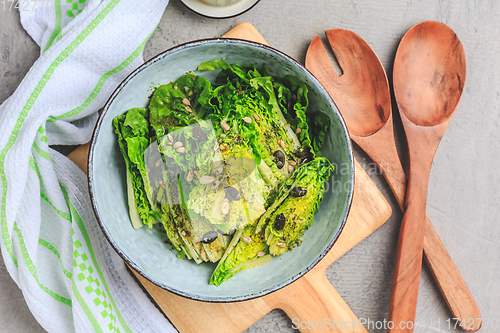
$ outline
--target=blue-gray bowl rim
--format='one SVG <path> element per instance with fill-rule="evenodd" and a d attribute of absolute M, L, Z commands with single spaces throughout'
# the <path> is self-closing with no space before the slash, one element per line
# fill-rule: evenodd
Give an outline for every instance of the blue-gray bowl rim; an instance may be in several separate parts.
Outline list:
<path fill-rule="evenodd" d="M 282 52 L 272 47 L 261 43 L 235 38 L 221 38 L 216 38 L 200 39 L 180 44 L 164 51 L 146 61 L 131 73 L 118 85 L 105 104 L 99 116 L 90 141 L 90 145 L 87 162 L 87 176 L 90 198 L 95 217 L 102 232 L 109 243 L 115 251 L 125 262 L 130 267 L 144 278 L 159 287 L 178 296 L 193 300 L 212 303 L 225 303 L 245 301 L 265 296 L 281 289 L 297 280 L 315 267 L 328 253 L 337 241 L 344 228 L 349 213 L 351 208 L 354 189 L 354 160 L 351 141 L 347 127 L 344 120 L 335 103 L 321 83 L 316 79 L 312 73 L 296 60 Z M 100 217 L 96 208 L 97 203 L 93 194 L 93 154 L 96 141 L 103 120 L 111 104 L 126 84 L 132 80 L 136 75 L 159 60 L 177 51 L 202 44 L 211 43 L 221 43 L 225 43 L 246 44 L 254 47 L 263 48 L 285 58 L 300 69 L 314 82 L 316 82 L 318 87 L 329 101 L 336 107 L 333 111 L 340 121 L 348 148 L 349 162 L 351 169 L 349 180 L 351 184 L 348 195 L 348 200 L 346 208 L 340 227 L 335 236 L 327 247 L 309 266 L 290 278 L 273 287 L 261 291 L 257 293 L 242 296 L 232 297 L 211 297 L 201 296 L 172 288 L 148 275 L 142 268 L 131 260 L 120 248 L 112 238 Z"/>

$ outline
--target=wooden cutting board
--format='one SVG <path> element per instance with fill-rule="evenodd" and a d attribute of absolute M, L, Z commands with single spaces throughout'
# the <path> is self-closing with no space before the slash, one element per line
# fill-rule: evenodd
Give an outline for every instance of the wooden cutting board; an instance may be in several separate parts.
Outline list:
<path fill-rule="evenodd" d="M 254 300 L 232 303 L 209 303 L 190 300 L 170 293 L 158 287 L 134 272 L 140 282 L 177 329 L 182 333 L 193 332 L 235 333 L 242 332 L 272 310 L 278 308 L 285 311 L 295 324 L 304 324 L 299 328 L 302 333 L 310 331 L 305 327 L 309 321 L 330 323 L 331 329 L 326 325 L 321 329 L 315 329 L 310 332 L 367 332 L 352 311 L 326 278 L 326 269 L 336 260 L 381 226 L 390 218 L 392 211 L 389 204 L 359 164 L 355 160 L 355 186 L 353 200 L 349 216 L 341 235 L 332 249 L 312 270 L 296 281 L 278 291 Z M 222 37 L 245 39 L 267 44 L 259 32 L 250 23 L 241 23 Z M 82 170 L 87 171 L 88 144 L 80 147 L 68 155 Z M 334 327 L 332 319 L 338 322 Z"/>

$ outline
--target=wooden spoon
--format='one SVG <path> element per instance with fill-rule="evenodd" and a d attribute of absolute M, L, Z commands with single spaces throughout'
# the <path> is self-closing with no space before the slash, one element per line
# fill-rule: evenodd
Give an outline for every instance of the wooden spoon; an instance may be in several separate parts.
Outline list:
<path fill-rule="evenodd" d="M 400 206 L 404 210 L 406 187 L 406 177 L 398 156 L 394 138 L 389 85 L 383 67 L 375 53 L 361 37 L 353 32 L 341 29 L 333 29 L 325 32 L 334 53 L 345 74 L 338 76 L 330 61 L 326 50 L 318 35 L 314 38 L 306 54 L 306 66 L 320 81 L 334 100 L 343 116 L 350 133 L 351 138 L 366 152 L 379 168 L 388 182 Z M 428 218 L 425 219 L 424 257 L 454 317 L 459 319 L 466 331 L 474 332 L 481 327 L 481 315 L 478 307 L 464 281 Z"/>
<path fill-rule="evenodd" d="M 433 158 L 440 141 L 455 112 L 463 90 L 466 74 L 465 52 L 461 43 L 455 33 L 447 26 L 438 22 L 428 21 L 416 25 L 407 32 L 401 41 L 395 57 L 393 79 L 395 96 L 408 141 L 409 155 L 409 178 L 406 199 L 406 209 L 400 231 L 390 300 L 388 320 L 398 324 L 402 321 L 415 323 L 415 319 L 423 249 L 427 190 L 430 171 Z M 413 328 L 401 328 L 396 324 L 395 328 L 387 331 L 413 332 Z"/>

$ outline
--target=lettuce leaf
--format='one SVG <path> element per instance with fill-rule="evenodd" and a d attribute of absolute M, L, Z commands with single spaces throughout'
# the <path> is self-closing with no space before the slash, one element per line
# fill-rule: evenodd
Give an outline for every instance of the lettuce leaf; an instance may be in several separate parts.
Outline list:
<path fill-rule="evenodd" d="M 328 133 L 328 129 L 330 125 L 330 121 L 329 117 L 325 114 L 321 112 L 316 112 L 314 113 L 310 113 L 307 118 L 309 125 L 309 135 L 312 139 L 312 150 L 315 154 L 319 154 L 319 153 Z"/>
<path fill-rule="evenodd" d="M 312 157 L 318 156 L 322 145 L 324 142 L 328 128 L 330 124 L 330 120 L 327 115 L 318 110 L 310 110 L 308 98 L 308 88 L 306 84 L 294 76 L 285 76 L 284 78 L 278 79 L 274 86 L 279 104 L 287 121 L 291 124 L 291 127 L 297 135 L 301 145 L 311 152 Z"/>
<path fill-rule="evenodd" d="M 238 272 L 244 270 L 249 263 L 250 262 L 257 259 L 259 252 L 266 253 L 268 247 L 261 234 L 255 235 L 255 225 L 248 225 L 243 229 L 238 230 L 219 263 L 211 276 L 209 283 L 218 286 L 232 277 Z M 243 240 L 243 238 L 250 239 L 249 243 Z"/>
<path fill-rule="evenodd" d="M 191 74 L 187 74 L 182 76 L 174 82 L 162 85 L 156 88 L 153 94 L 149 105 L 151 124 L 157 139 L 168 133 L 178 128 L 196 123 L 200 119 L 212 108 L 209 103 L 212 92 L 212 87 L 209 81 L 202 77 Z"/>
<path fill-rule="evenodd" d="M 118 143 L 127 168 L 127 189 L 129 201 L 129 208 L 131 220 L 134 228 L 138 228 L 143 224 L 147 224 L 150 228 L 155 223 L 161 214 L 156 210 L 151 197 L 151 191 L 142 155 L 147 147 L 149 140 L 148 114 L 147 109 L 137 108 L 133 108 L 113 120 L 114 130 L 118 137 Z"/>
<path fill-rule="evenodd" d="M 304 232 L 310 227 L 314 218 L 314 215 L 322 201 L 324 192 L 324 185 L 334 168 L 326 158 L 319 157 L 314 160 L 300 167 L 294 175 L 293 184 L 290 186 L 284 186 L 280 192 L 280 198 L 284 199 L 279 206 L 270 208 L 267 212 L 271 212 L 268 218 L 264 217 L 267 225 L 265 232 L 265 238 L 271 255 L 279 255 L 301 244 Z M 305 194 L 301 196 L 293 195 L 299 188 L 302 192 L 305 188 Z"/>
<path fill-rule="evenodd" d="M 226 149 L 220 152 L 220 159 L 215 159 L 205 168 L 200 168 L 200 177 L 207 176 L 214 177 L 214 181 L 203 185 L 198 179 L 192 180 L 196 185 L 192 188 L 187 201 L 187 208 L 190 215 L 196 214 L 207 219 L 210 223 L 223 232 L 229 230 L 241 228 L 257 219 L 265 210 L 265 202 L 270 193 L 270 189 L 263 180 L 259 173 L 246 142 L 239 135 L 231 133 L 221 135 L 218 144 Z M 225 192 L 228 188 L 239 196 L 236 200 Z M 227 210 L 224 214 L 221 208 L 224 204 Z"/>
<path fill-rule="evenodd" d="M 235 64 L 229 64 L 221 60 L 207 62 L 200 65 L 197 70 L 207 70 L 222 69 L 215 82 L 214 96 L 210 102 L 214 107 L 213 113 L 206 116 L 213 120 L 218 134 L 223 133 L 220 123 L 228 124 L 231 131 L 241 136 L 247 143 L 260 172 L 265 175 L 264 179 L 268 185 L 277 190 L 281 184 L 292 173 L 287 162 L 291 160 L 294 165 L 298 163 L 293 153 L 300 145 L 299 140 L 290 125 L 285 118 L 278 103 L 274 88 L 274 81 L 265 67 L 259 70 L 252 66 L 242 66 Z M 275 154 L 279 149 L 286 157 L 286 163 L 277 168 Z"/>

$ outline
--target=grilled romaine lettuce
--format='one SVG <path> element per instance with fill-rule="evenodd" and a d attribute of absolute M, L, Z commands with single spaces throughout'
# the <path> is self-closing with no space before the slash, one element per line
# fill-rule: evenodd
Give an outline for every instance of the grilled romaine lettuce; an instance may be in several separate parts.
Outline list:
<path fill-rule="evenodd" d="M 255 233 L 256 224 L 248 225 L 244 228 L 237 231 L 227 249 L 210 278 L 210 284 L 218 286 L 232 277 L 238 272 L 248 268 L 263 265 L 273 260 L 267 252 L 268 246 L 265 241 L 262 233 L 256 235 Z"/>
<path fill-rule="evenodd" d="M 310 113 L 306 84 L 291 75 L 280 78 L 272 77 L 265 66 L 259 69 L 252 65 L 242 66 L 218 60 L 200 64 L 198 71 L 220 70 L 213 85 L 201 76 L 186 73 L 174 82 L 158 86 L 153 93 L 148 108 L 135 108 L 116 118 L 114 124 L 122 154 L 126 162 L 130 215 L 134 228 L 161 222 L 171 242 L 179 252 L 179 257 L 192 259 L 197 263 L 207 261 L 220 262 L 209 281 L 218 286 L 239 271 L 271 262 L 271 255 L 281 254 L 300 244 L 304 232 L 310 225 L 323 196 L 324 182 L 330 174 L 331 166 L 326 159 L 318 157 L 329 125 L 329 118 L 321 112 Z"/>
<path fill-rule="evenodd" d="M 259 170 L 263 177 L 264 181 L 276 191 L 284 180 L 290 176 L 298 162 L 297 158 L 293 153 L 301 146 L 299 140 L 280 109 L 274 88 L 274 81 L 265 67 L 259 71 L 253 66 L 241 66 L 219 60 L 212 62 L 202 63 L 197 69 L 206 70 L 222 69 L 217 78 L 211 103 L 214 107 L 213 113 L 206 115 L 210 119 L 216 120 L 220 127 L 219 133 L 229 131 L 239 135 L 247 142 Z"/>
<path fill-rule="evenodd" d="M 324 188 L 325 181 L 328 179 L 333 168 L 328 160 L 323 157 L 317 157 L 316 159 L 300 167 L 294 175 L 292 185 L 282 187 L 281 198 L 285 197 L 282 203 L 274 210 L 270 209 L 271 213 L 264 223 L 267 225 L 265 231 L 264 236 L 271 255 L 279 255 L 284 253 L 288 250 L 293 250 L 294 246 L 299 246 L 302 242 L 304 232 L 311 226 L 314 216 L 323 198 Z"/>
<path fill-rule="evenodd" d="M 259 260 L 261 264 L 269 262 L 268 255 L 279 255 L 301 244 L 303 234 L 310 226 L 317 210 L 323 198 L 324 188 L 324 182 L 328 179 L 333 168 L 328 160 L 322 156 L 298 168 L 296 172 L 283 184 L 275 201 L 260 218 L 259 222 L 246 226 L 244 230 L 238 230 L 211 277 L 210 283 L 218 286 L 238 272 L 254 264 Z"/>
<path fill-rule="evenodd" d="M 118 143 L 126 165 L 127 177 L 127 189 L 129 204 L 130 217 L 134 228 L 139 228 L 145 224 L 151 228 L 153 224 L 157 222 L 160 214 L 155 203 L 152 198 L 153 192 L 149 182 L 149 178 L 146 165 L 144 159 L 144 155 L 152 139 L 150 134 L 149 123 L 149 113 L 147 109 L 139 108 L 133 108 L 122 115 L 114 119 L 113 123 L 118 139 Z"/>

